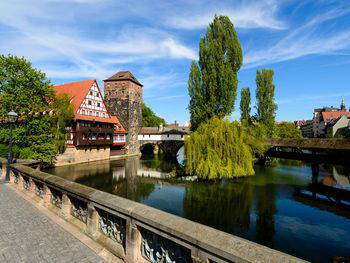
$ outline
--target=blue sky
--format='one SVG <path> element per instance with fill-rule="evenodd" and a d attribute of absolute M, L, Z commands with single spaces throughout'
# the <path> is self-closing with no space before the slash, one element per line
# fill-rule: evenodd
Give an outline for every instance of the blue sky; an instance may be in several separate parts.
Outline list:
<path fill-rule="evenodd" d="M 199 38 L 205 34 L 206 28 L 215 14 L 228 15 L 235 26 L 244 52 L 244 64 L 239 73 L 238 95 L 241 88 L 249 86 L 255 94 L 255 75 L 257 69 L 275 69 L 276 99 L 279 105 L 277 120 L 311 119 L 313 108 L 328 105 L 338 106 L 342 97 L 350 104 L 350 1 L 314 0 L 265 0 L 253 1 L 225 0 L 217 1 L 195 0 L 162 0 L 154 1 L 146 0 L 128 1 L 106 0 L 0 0 L 0 53 L 22 56 L 32 61 L 33 65 L 45 72 L 54 85 L 87 79 L 98 79 L 100 88 L 104 89 L 102 80 L 121 70 L 130 70 L 144 85 L 144 100 L 155 112 L 163 117 L 169 122 L 176 120 L 182 123 L 189 119 L 188 109 L 187 81 L 191 60 L 197 59 Z M 239 119 L 239 95 L 231 119 Z"/>

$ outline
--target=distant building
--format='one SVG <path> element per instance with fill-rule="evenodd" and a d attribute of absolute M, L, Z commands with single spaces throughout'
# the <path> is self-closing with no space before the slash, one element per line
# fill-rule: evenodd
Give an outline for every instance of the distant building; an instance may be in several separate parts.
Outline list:
<path fill-rule="evenodd" d="M 340 108 L 331 107 L 327 107 L 319 108 L 314 110 L 313 121 L 313 137 L 317 138 L 322 137 L 326 137 L 327 127 L 328 126 L 332 124 L 343 115 L 347 117 L 348 118 L 350 118 L 350 112 L 346 111 L 346 107 L 343 99 L 340 106 Z M 344 123 L 344 117 L 340 123 Z"/>
<path fill-rule="evenodd" d="M 164 126 L 167 128 L 178 128 L 179 127 L 179 123 L 177 123 L 176 119 L 174 123 L 171 123 Z"/>
<path fill-rule="evenodd" d="M 302 136 L 305 138 L 312 138 L 313 136 L 313 121 L 311 120 L 302 120 L 300 121 L 296 121 L 294 122 L 297 128 L 301 130 Z"/>
<path fill-rule="evenodd" d="M 342 115 L 340 117 L 333 119 L 332 119 L 327 123 L 326 128 L 326 133 L 330 132 L 328 133 L 333 136 L 331 137 L 336 137 L 345 129 L 349 129 L 350 119 L 350 114 Z"/>

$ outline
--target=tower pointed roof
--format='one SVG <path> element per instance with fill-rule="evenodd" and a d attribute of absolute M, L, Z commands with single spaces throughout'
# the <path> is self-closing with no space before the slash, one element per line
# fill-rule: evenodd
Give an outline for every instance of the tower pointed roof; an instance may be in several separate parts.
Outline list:
<path fill-rule="evenodd" d="M 340 107 L 341 111 L 346 111 L 346 106 L 344 100 L 344 98 L 342 98 L 341 105 Z"/>
<path fill-rule="evenodd" d="M 112 81 L 125 80 L 129 80 L 141 86 L 143 86 L 130 71 L 121 71 L 119 72 L 118 72 L 112 76 L 104 80 L 105 81 Z"/>

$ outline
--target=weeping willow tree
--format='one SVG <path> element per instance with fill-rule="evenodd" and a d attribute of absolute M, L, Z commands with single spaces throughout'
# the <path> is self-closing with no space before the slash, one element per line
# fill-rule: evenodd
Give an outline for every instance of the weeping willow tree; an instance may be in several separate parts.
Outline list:
<path fill-rule="evenodd" d="M 264 145 L 260 142 L 263 142 L 266 134 L 260 126 L 254 127 L 250 127 L 242 126 L 235 122 L 230 123 L 228 120 L 225 121 L 215 117 L 200 125 L 198 129 L 189 136 L 185 141 L 186 173 L 190 174 L 194 174 L 201 178 L 210 180 L 224 178 L 229 178 L 254 174 L 253 163 L 256 154 L 263 152 Z"/>

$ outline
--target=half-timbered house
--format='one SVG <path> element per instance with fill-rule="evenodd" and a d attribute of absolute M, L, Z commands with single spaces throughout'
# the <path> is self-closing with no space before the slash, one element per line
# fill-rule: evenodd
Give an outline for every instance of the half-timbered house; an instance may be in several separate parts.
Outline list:
<path fill-rule="evenodd" d="M 116 116 L 112 116 L 107 109 L 103 97 L 96 80 L 87 80 L 53 87 L 58 94 L 67 94 L 69 97 L 74 108 L 74 117 L 71 125 L 67 129 L 66 152 L 62 155 L 58 157 L 56 165 L 79 162 L 106 159 L 111 155 L 111 148 L 113 149 L 112 154 L 118 154 L 123 153 L 126 145 L 126 132 Z"/>

